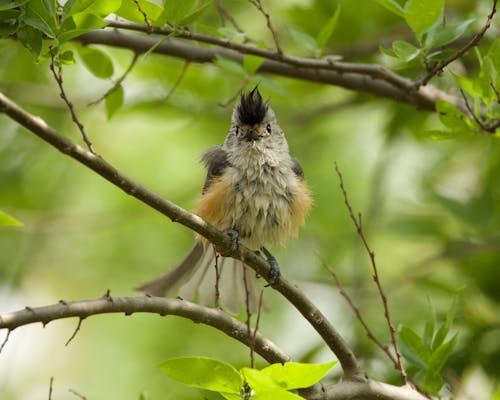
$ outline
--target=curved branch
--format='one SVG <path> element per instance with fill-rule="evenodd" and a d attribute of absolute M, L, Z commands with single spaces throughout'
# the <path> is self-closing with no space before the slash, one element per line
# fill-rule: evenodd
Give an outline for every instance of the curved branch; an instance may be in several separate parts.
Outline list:
<path fill-rule="evenodd" d="M 233 251 L 230 237 L 207 223 L 200 217 L 185 210 L 129 178 L 99 156 L 90 152 L 75 144 L 50 127 L 40 118 L 33 116 L 13 102 L 0 92 L 0 112 L 4 113 L 24 127 L 65 154 L 78 161 L 130 195 L 170 218 L 173 222 L 178 222 L 203 236 L 223 251 L 225 256 L 229 256 L 243 261 L 269 282 L 272 278 L 269 265 L 265 260 L 254 252 L 243 246 Z M 314 328 L 337 357 L 344 371 L 344 379 L 365 381 L 365 374 L 349 346 L 321 312 L 315 306 L 296 286 L 290 283 L 282 276 L 273 287 L 289 300 Z"/>
<path fill-rule="evenodd" d="M 74 39 L 85 44 L 100 44 L 129 49 L 139 53 L 145 53 L 152 48 L 155 53 L 172 56 L 199 63 L 211 63 L 218 57 L 224 57 L 242 63 L 244 54 L 252 54 L 265 58 L 258 70 L 259 73 L 267 73 L 315 82 L 319 82 L 342 87 L 352 90 L 369 93 L 373 95 L 411 104 L 420 109 L 434 111 L 436 100 L 441 99 L 456 105 L 460 107 L 460 100 L 430 85 L 416 89 L 412 80 L 400 76 L 378 65 L 371 64 L 336 62 L 280 55 L 271 51 L 233 42 L 227 40 L 189 32 L 175 35 L 184 39 L 217 45 L 214 47 L 201 46 L 176 38 L 170 38 L 158 44 L 158 40 L 153 37 L 127 34 L 117 30 L 103 30 L 89 32 Z M 124 25 L 142 30 L 142 25 L 118 23 L 113 23 L 108 26 L 122 27 Z M 174 31 L 164 30 L 159 31 L 172 35 Z M 159 28 L 154 28 L 154 32 L 158 34 Z"/>
<path fill-rule="evenodd" d="M 162 315 L 175 315 L 189 319 L 196 323 L 201 323 L 213 327 L 249 347 L 254 345 L 254 350 L 266 360 L 271 363 L 280 363 L 289 361 L 290 357 L 270 340 L 258 333 L 248 329 L 246 325 L 220 310 L 202 306 L 185 300 L 143 296 L 139 297 L 111 297 L 107 295 L 100 298 L 68 302 L 62 301 L 56 304 L 34 308 L 28 307 L 24 309 L 12 312 L 0 314 L 0 329 L 6 329 L 11 331 L 18 327 L 38 322 L 45 325 L 52 321 L 72 317 L 79 317 L 80 321 L 90 316 L 109 313 L 123 313 L 127 316 L 136 313 L 152 313 Z"/>

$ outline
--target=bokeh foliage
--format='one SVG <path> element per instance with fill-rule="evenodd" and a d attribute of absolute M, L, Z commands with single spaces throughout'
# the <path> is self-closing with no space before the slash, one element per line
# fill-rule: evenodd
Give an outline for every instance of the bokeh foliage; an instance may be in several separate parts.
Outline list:
<path fill-rule="evenodd" d="M 300 159 L 315 197 L 315 207 L 299 240 L 291 242 L 286 250 L 274 249 L 288 278 L 300 283 L 347 337 L 372 377 L 397 384 L 399 375 L 368 339 L 339 295 L 329 274 L 321 266 L 318 253 L 333 267 L 377 334 L 389 343 L 383 312 L 370 276 L 369 263 L 347 214 L 333 167 L 336 161 L 341 169 L 354 208 L 362 212 L 365 230 L 376 255 L 395 321 L 431 343 L 430 325 L 436 330 L 445 325 L 456 294 L 460 293 L 447 340 L 457 341 L 442 372 L 451 390 L 460 395 L 471 376 L 481 375 L 485 392 L 492 391 L 500 374 L 500 276 L 500 145 L 497 135 L 489 133 L 448 103 L 438 103 L 438 113 L 421 112 L 410 106 L 330 86 L 256 74 L 260 60 L 247 57 L 243 66 L 224 59 L 201 65 L 151 53 L 140 56 L 116 93 L 97 105 L 87 106 L 106 92 L 128 67 L 134 56 L 130 51 L 92 45 L 84 47 L 70 40 L 83 32 L 106 25 L 104 17 L 113 12 L 135 22 L 145 23 L 133 1 L 69 1 L 59 8 L 52 0 L 1 2 L 0 90 L 76 142 L 81 139 L 49 70 L 50 45 L 63 67 L 64 87 L 99 154 L 126 173 L 185 208 L 192 210 L 205 176 L 197 158 L 204 149 L 223 140 L 228 128 L 234 94 L 257 83 L 274 108 L 294 156 Z M 48 302 L 99 296 L 109 288 L 112 294 L 131 295 L 135 286 L 176 263 L 191 245 L 192 233 L 155 213 L 57 152 L 2 116 L 0 151 L 0 209 L 25 224 L 18 228 L 0 227 L 0 295 L 3 311 Z M 211 329 L 174 318 L 105 316 L 86 320 L 74 342 L 64 349 L 76 321 L 55 322 L 43 330 L 38 326 L 14 332 L 0 359 L 0 392 L 5 399 L 29 399 L 46 393 L 50 376 L 55 376 L 55 399 L 66 397 L 68 387 L 90 398 L 137 398 L 145 390 L 147 398 L 198 398 L 202 395 L 166 381 L 155 365 L 174 356 L 211 356 L 241 366 L 248 365 L 247 351 Z M 440 1 L 410 1 L 405 5 L 394 0 L 356 2 L 316 0 L 295 2 L 264 1 L 286 53 L 384 64 L 413 79 L 425 75 L 425 67 L 445 58 L 481 29 L 491 8 L 491 1 L 445 1 L 446 31 L 443 27 Z M 139 1 L 155 26 L 169 21 L 200 32 L 274 47 L 263 16 L 248 1 L 165 2 L 165 6 Z M 495 22 L 481 42 L 431 83 L 460 98 L 463 89 L 475 111 L 492 123 L 499 117 L 500 47 Z M 265 292 L 271 309 L 263 316 L 262 331 L 299 361 L 329 361 L 331 357 L 312 330 L 271 290 Z M 425 365 L 412 358 L 406 349 L 412 372 L 425 374 Z M 219 3 L 235 18 L 244 35 L 217 9 Z"/>

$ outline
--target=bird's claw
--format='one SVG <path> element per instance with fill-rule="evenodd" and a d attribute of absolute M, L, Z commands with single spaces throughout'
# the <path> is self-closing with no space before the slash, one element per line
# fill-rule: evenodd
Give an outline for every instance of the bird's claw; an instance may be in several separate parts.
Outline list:
<path fill-rule="evenodd" d="M 279 265 L 275 257 L 264 247 L 262 247 L 261 250 L 264 254 L 268 263 L 269 263 L 270 267 L 270 279 L 268 280 L 268 284 L 265 285 L 265 287 L 273 286 L 274 285 L 278 282 L 281 275 Z"/>
<path fill-rule="evenodd" d="M 232 228 L 228 228 L 230 229 L 226 229 L 225 232 L 230 238 L 230 248 L 232 252 L 235 252 L 239 247 L 239 233 L 236 229 Z"/>

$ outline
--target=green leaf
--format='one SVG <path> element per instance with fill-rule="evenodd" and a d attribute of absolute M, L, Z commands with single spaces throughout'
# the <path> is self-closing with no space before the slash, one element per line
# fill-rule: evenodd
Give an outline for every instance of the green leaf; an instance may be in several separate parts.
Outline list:
<path fill-rule="evenodd" d="M 424 390 L 432 394 L 438 394 L 444 383 L 444 381 L 440 374 L 430 370 L 426 370 L 421 385 Z"/>
<path fill-rule="evenodd" d="M 56 4 L 55 0 L 30 0 L 27 7 L 24 23 L 33 27 L 41 31 L 51 38 L 55 38 L 56 33 L 58 29 L 58 25 L 56 17 Z"/>
<path fill-rule="evenodd" d="M 403 325 L 401 325 L 398 330 L 398 335 L 401 342 L 401 350 L 406 359 L 420 367 L 420 368 L 425 369 L 427 361 L 430 357 L 430 352 L 425 346 L 422 338 L 414 331 L 410 328 Z"/>
<path fill-rule="evenodd" d="M 2 11 L 12 9 L 20 6 L 28 2 L 30 0 L 0 0 L 0 11 Z"/>
<path fill-rule="evenodd" d="M 220 35 L 231 40 L 239 39 L 243 39 L 245 36 L 245 34 L 236 30 L 232 28 L 226 27 L 219 27 L 217 30 Z"/>
<path fill-rule="evenodd" d="M 468 127 L 465 121 L 466 117 L 452 104 L 442 100 L 436 100 L 436 107 L 439 117 L 440 121 L 447 127 L 453 130 L 462 130 Z"/>
<path fill-rule="evenodd" d="M 237 62 L 223 57 L 217 56 L 217 57 L 214 62 L 216 65 L 223 69 L 234 73 L 241 76 L 246 76 L 247 74 L 245 70 L 242 66 L 242 65 Z"/>
<path fill-rule="evenodd" d="M 20 10 L 9 10 L 1 12 L 0 17 L 0 37 L 8 37 L 13 34 L 17 32 L 18 28 L 18 21 L 17 19 L 20 14 Z"/>
<path fill-rule="evenodd" d="M 434 351 L 429 359 L 427 366 L 428 369 L 437 373 L 441 371 L 452 352 L 456 344 L 457 338 L 456 335 L 450 340 L 442 344 Z"/>
<path fill-rule="evenodd" d="M 122 85 L 119 85 L 116 89 L 109 94 L 105 99 L 105 104 L 106 112 L 108 120 L 112 118 L 112 117 L 122 106 L 124 102 L 124 91 Z"/>
<path fill-rule="evenodd" d="M 245 55 L 243 59 L 243 67 L 249 74 L 253 75 L 259 68 L 262 64 L 265 58 L 261 57 L 252 55 Z"/>
<path fill-rule="evenodd" d="M 421 52 L 421 50 L 410 43 L 402 40 L 396 40 L 392 45 L 392 49 L 396 56 L 403 61 L 408 62 L 416 58 Z"/>
<path fill-rule="evenodd" d="M 272 390 L 279 389 L 283 390 L 283 387 L 277 382 L 268 374 L 264 373 L 263 370 L 259 370 L 251 368 L 243 367 L 240 371 L 243 376 L 245 380 L 253 390 L 257 393 L 259 393 L 264 390 Z"/>
<path fill-rule="evenodd" d="M 438 140 L 442 140 L 455 139 L 459 136 L 458 132 L 450 130 L 425 130 L 418 136 L 425 139 Z"/>
<path fill-rule="evenodd" d="M 456 53 L 456 51 L 451 49 L 443 49 L 445 50 L 441 50 L 435 51 L 427 55 L 426 58 L 428 62 L 436 62 L 443 61 L 447 59 Z"/>
<path fill-rule="evenodd" d="M 64 52 L 59 55 L 59 61 L 64 64 L 67 65 L 74 65 L 75 63 L 75 61 L 73 51 L 72 51 L 69 50 Z"/>
<path fill-rule="evenodd" d="M 275 389 L 273 390 L 265 390 L 255 394 L 250 400 L 304 400 L 304 398 L 302 397 L 282 389 Z"/>
<path fill-rule="evenodd" d="M 23 223 L 11 216 L 0 210 L 0 226 L 17 226 L 19 227 L 24 225 Z"/>
<path fill-rule="evenodd" d="M 404 15 L 406 21 L 411 28 L 415 33 L 418 39 L 420 40 L 421 34 L 432 26 L 441 16 L 444 5 L 444 0 L 408 0 L 405 6 Z"/>
<path fill-rule="evenodd" d="M 193 387 L 196 387 L 218 392 L 225 393 L 239 394 L 240 390 L 243 385 L 243 380 L 239 372 L 231 365 L 214 359 L 201 357 L 182 357 L 168 360 L 160 365 L 161 370 L 172 379 Z"/>
<path fill-rule="evenodd" d="M 459 298 L 457 294 L 454 298 L 451 306 L 447 313 L 446 320 L 444 324 L 440 328 L 437 332 L 432 343 L 431 347 L 432 351 L 436 350 L 445 340 L 448 334 L 453 322 L 455 318 L 458 307 L 458 302 Z"/>
<path fill-rule="evenodd" d="M 103 17 L 107 16 L 112 13 L 116 12 L 120 7 L 122 3 L 122 0 L 108 0 L 104 1 L 100 0 L 70 0 L 63 6 L 63 20 L 71 16 L 79 13 L 83 13 L 92 14 Z"/>
<path fill-rule="evenodd" d="M 100 50 L 96 48 L 88 46 L 80 48 L 78 52 L 86 68 L 96 77 L 104 79 L 109 78 L 113 75 L 114 71 L 113 65 L 111 59 L 107 54 Z"/>
<path fill-rule="evenodd" d="M 185 0 L 181 1 L 175 0 L 165 0 L 164 5 L 165 10 L 164 15 L 165 20 L 177 23 L 189 15 L 195 4 L 197 0 Z"/>
<path fill-rule="evenodd" d="M 61 28 L 57 36 L 61 44 L 73 38 L 81 35 L 87 32 L 104 27 L 108 23 L 101 17 L 93 14 L 83 13 L 78 13 L 66 19 L 61 26 Z"/>
<path fill-rule="evenodd" d="M 116 12 L 117 15 L 127 20 L 141 24 L 145 24 L 144 16 L 139 10 L 136 4 L 133 0 L 123 0 L 121 6 Z M 164 9 L 158 5 L 154 3 L 144 0 L 139 0 L 139 4 L 141 8 L 146 14 L 148 18 L 151 23 L 157 23 L 161 26 L 164 13 Z"/>
<path fill-rule="evenodd" d="M 395 53 L 392 49 L 387 49 L 381 46 L 379 46 L 379 51 L 380 49 L 381 53 L 385 54 L 385 55 L 390 57 L 397 58 L 397 57 Z"/>
<path fill-rule="evenodd" d="M 23 25 L 17 32 L 17 37 L 23 46 L 29 50 L 34 60 L 38 61 L 42 47 L 42 36 L 40 31 L 28 25 Z"/>
<path fill-rule="evenodd" d="M 288 390 L 307 387 L 311 386 L 321 380 L 326 374 L 337 362 L 332 362 L 324 364 L 311 364 L 291 362 L 287 362 L 283 364 L 273 364 L 261 370 L 261 372 L 267 375 L 281 387 Z"/>
<path fill-rule="evenodd" d="M 401 17 L 405 17 L 405 12 L 403 8 L 396 0 L 376 0 L 377 2 L 388 10 L 397 15 Z"/>
<path fill-rule="evenodd" d="M 208 8 L 213 5 L 211 1 L 206 1 L 205 3 L 200 6 L 189 13 L 178 22 L 182 26 L 186 26 L 197 20 L 206 10 Z"/>
<path fill-rule="evenodd" d="M 458 23 L 443 25 L 440 21 L 432 26 L 425 34 L 424 39 L 424 46 L 429 49 L 443 46 L 456 40 L 462 36 L 470 25 L 475 19 L 468 19 L 468 20 Z"/>
<path fill-rule="evenodd" d="M 286 96 L 287 94 L 285 88 L 275 80 L 271 79 L 266 76 L 258 74 L 257 73 L 254 77 L 255 81 L 256 79 L 256 84 L 258 83 L 260 86 L 270 90 L 282 96 Z"/>
<path fill-rule="evenodd" d="M 267 374 L 262 370 L 258 370 L 250 368 L 242 368 L 241 372 L 247 382 L 254 393 L 251 399 L 254 400 L 276 400 L 280 399 L 287 400 L 298 400 L 302 398 L 289 392 L 284 388 L 282 387 Z"/>
<path fill-rule="evenodd" d="M 434 334 L 434 321 L 430 320 L 432 321 L 427 321 L 424 328 L 423 340 L 425 347 L 430 348 Z"/>
<path fill-rule="evenodd" d="M 482 97 L 483 96 L 481 86 L 476 84 L 476 80 L 460 76 L 452 72 L 452 75 L 457 84 L 466 92 L 474 96 L 478 96 Z"/>
<path fill-rule="evenodd" d="M 319 49 L 315 38 L 310 35 L 306 33 L 290 27 L 288 29 L 293 40 L 301 47 L 312 53 L 318 53 Z"/>
<path fill-rule="evenodd" d="M 321 49 L 327 44 L 331 37 L 337 25 L 339 19 L 341 8 L 341 4 L 339 3 L 333 15 L 332 15 L 321 29 L 317 36 L 316 41 L 317 47 Z"/>

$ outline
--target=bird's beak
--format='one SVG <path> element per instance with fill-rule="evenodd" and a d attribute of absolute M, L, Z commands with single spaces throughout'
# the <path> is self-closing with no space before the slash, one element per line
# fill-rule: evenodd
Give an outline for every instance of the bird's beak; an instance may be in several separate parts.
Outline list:
<path fill-rule="evenodd" d="M 254 142 L 260 140 L 262 137 L 258 131 L 257 129 L 252 128 L 248 130 L 244 137 L 246 141 L 250 142 Z"/>

